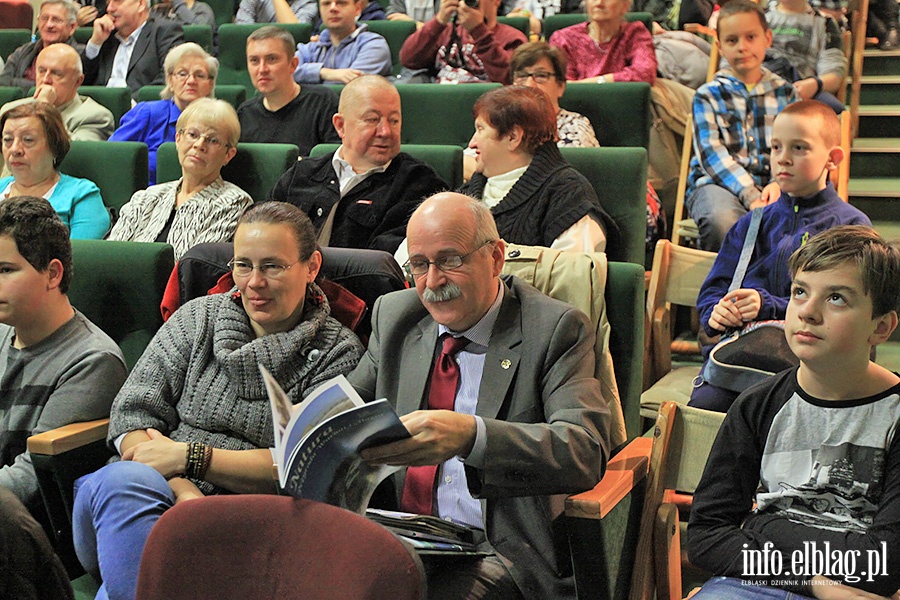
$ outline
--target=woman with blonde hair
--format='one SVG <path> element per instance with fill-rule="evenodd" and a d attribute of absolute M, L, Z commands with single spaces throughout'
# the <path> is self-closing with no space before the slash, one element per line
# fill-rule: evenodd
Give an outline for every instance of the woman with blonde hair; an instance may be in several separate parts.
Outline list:
<path fill-rule="evenodd" d="M 122 117 L 119 127 L 110 137 L 110 141 L 143 141 L 148 147 L 149 185 L 156 183 L 156 154 L 161 143 L 175 141 L 176 124 L 180 115 L 191 102 L 203 97 L 214 98 L 214 88 L 220 62 L 195 43 L 189 42 L 172 47 L 163 62 L 166 75 L 166 85 L 160 94 L 161 100 L 138 103 Z"/>
<path fill-rule="evenodd" d="M 178 119 L 175 140 L 183 177 L 175 181 L 155 185 L 135 193 L 127 204 L 122 207 L 120 216 L 109 236 L 110 240 L 153 242 L 167 242 L 174 247 L 177 260 L 191 247 L 200 242 L 223 242 L 231 239 L 240 216 L 253 201 L 243 189 L 222 179 L 221 170 L 235 155 L 240 132 L 240 125 L 234 108 L 226 101 L 204 98 L 191 103 Z"/>

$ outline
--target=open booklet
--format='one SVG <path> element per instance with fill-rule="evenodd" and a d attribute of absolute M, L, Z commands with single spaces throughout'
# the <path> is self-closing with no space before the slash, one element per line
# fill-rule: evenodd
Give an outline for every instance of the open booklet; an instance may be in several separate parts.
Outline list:
<path fill-rule="evenodd" d="M 272 451 L 281 487 L 293 496 L 327 503 L 365 515 L 406 539 L 420 554 L 484 556 L 488 553 L 478 551 L 475 546 L 484 538 L 481 531 L 435 517 L 371 509 L 366 509 L 372 494 L 380 482 L 402 467 L 368 464 L 359 457 L 359 450 L 410 437 L 409 433 L 386 399 L 365 404 L 344 376 L 335 377 L 319 386 L 301 403 L 293 405 L 276 380 L 263 366 L 259 365 L 272 408 L 275 444 Z"/>
<path fill-rule="evenodd" d="M 327 503 L 363 514 L 372 494 L 379 483 L 401 467 L 370 465 L 359 457 L 360 450 L 409 437 L 409 433 L 391 406 L 384 399 L 369 403 L 362 400 L 343 375 L 335 377 L 319 386 L 301 403 L 293 405 L 276 380 L 263 366 L 259 365 L 272 407 L 275 443 L 273 454 L 281 487 L 293 496 Z"/>

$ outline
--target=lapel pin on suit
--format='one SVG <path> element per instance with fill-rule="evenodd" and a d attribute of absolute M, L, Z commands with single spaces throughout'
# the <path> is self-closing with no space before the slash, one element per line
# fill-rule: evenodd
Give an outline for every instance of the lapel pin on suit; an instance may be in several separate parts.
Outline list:
<path fill-rule="evenodd" d="M 501 368 L 505 370 L 509 369 L 511 365 L 511 361 L 508 359 L 503 359 L 500 364 L 501 364 Z"/>

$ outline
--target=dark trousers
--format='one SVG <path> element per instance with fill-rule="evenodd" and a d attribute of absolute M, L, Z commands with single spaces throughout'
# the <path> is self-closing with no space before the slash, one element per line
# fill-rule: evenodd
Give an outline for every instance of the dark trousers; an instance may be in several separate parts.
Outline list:
<path fill-rule="evenodd" d="M 55 553 L 43 529 L 14 494 L 4 488 L 0 488 L 0 598 L 24 600 L 74 600 L 74 595 L 65 570 L 59 558 Z"/>

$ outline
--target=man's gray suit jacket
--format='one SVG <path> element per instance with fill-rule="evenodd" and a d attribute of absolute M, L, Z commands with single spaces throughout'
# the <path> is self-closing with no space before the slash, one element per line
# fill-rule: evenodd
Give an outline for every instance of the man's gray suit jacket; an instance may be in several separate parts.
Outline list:
<path fill-rule="evenodd" d="M 487 537 L 511 573 L 525 598 L 575 598 L 574 581 L 563 519 L 565 496 L 592 488 L 602 476 L 608 456 L 609 413 L 594 375 L 594 341 L 587 317 L 573 307 L 550 298 L 515 277 L 502 278 L 508 286 L 486 355 L 476 411 L 485 421 L 487 441 L 484 468 L 465 467 L 470 493 L 481 501 Z M 437 341 L 437 327 L 413 289 L 385 295 L 375 303 L 372 321 L 373 329 L 366 355 L 348 378 L 366 402 L 386 397 L 401 415 L 421 409 Z M 397 490 L 402 490 L 402 481 L 397 481 Z"/>

